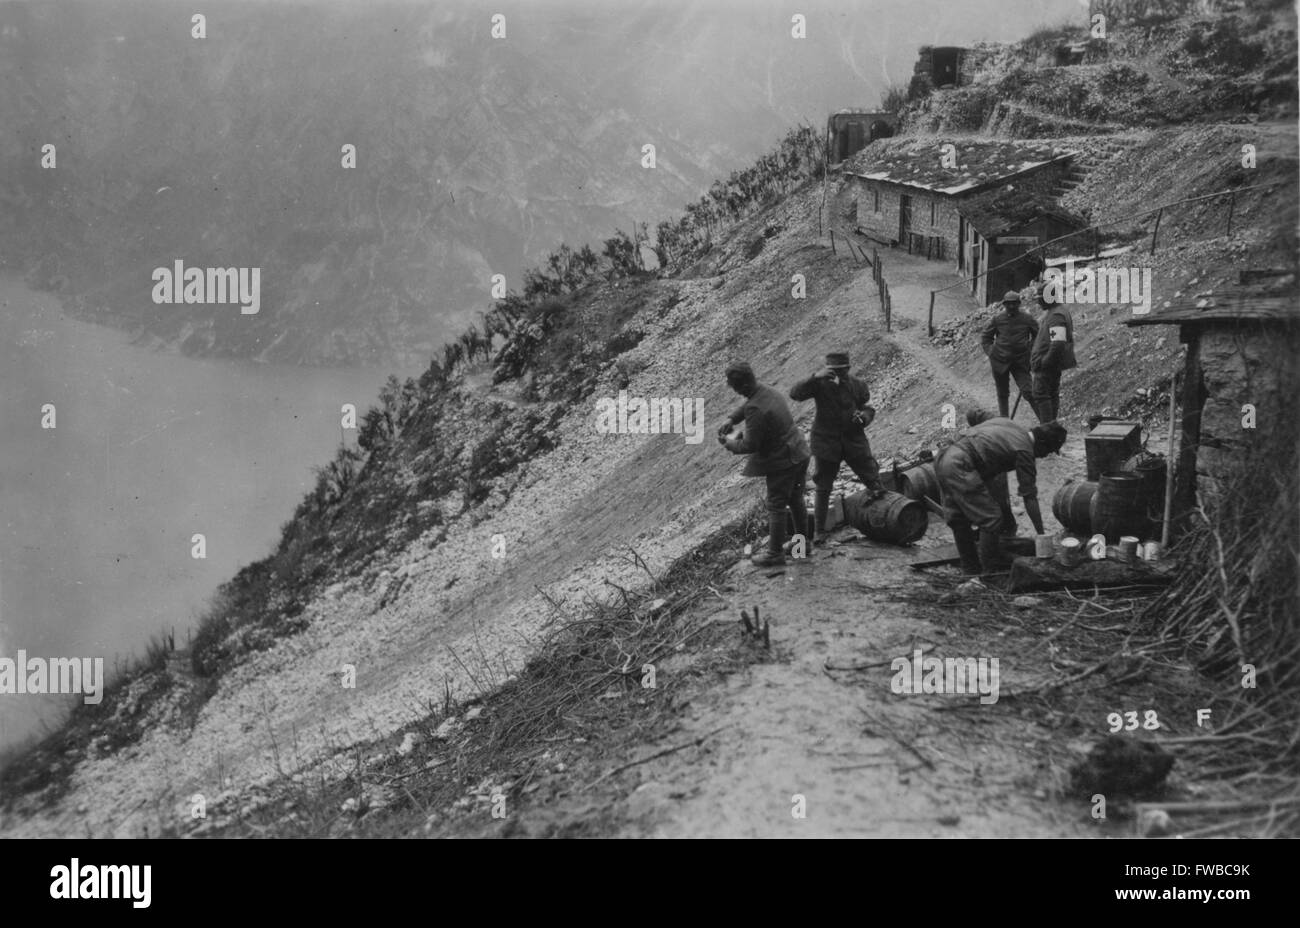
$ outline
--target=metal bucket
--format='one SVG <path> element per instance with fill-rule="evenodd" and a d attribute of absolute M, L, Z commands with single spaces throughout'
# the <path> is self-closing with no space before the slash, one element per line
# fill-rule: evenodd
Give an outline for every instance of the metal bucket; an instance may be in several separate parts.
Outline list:
<path fill-rule="evenodd" d="M 1060 549 L 1057 555 L 1057 560 L 1062 566 L 1073 567 L 1081 563 L 1084 557 L 1083 549 L 1079 539 L 1071 537 L 1062 538 Z"/>
<path fill-rule="evenodd" d="M 1141 537 L 1153 537 L 1159 533 L 1163 520 L 1163 514 L 1166 491 L 1167 463 L 1163 458 L 1153 458 L 1141 461 L 1133 460 L 1123 469 L 1138 475 L 1141 479 L 1141 494 L 1144 502 L 1147 525 L 1146 531 L 1137 534 Z"/>
<path fill-rule="evenodd" d="M 855 528 L 870 539 L 900 545 L 912 544 L 925 534 L 929 522 L 928 511 L 924 504 L 897 493 L 888 492 L 882 497 L 872 502 L 867 502 L 868 491 L 863 491 L 844 498 L 845 519 Z"/>
<path fill-rule="evenodd" d="M 1052 510 L 1057 520 L 1068 530 L 1084 535 L 1092 533 L 1092 520 L 1091 509 L 1099 484 L 1091 481 L 1078 481 L 1065 484 L 1059 488 L 1053 499 Z"/>
<path fill-rule="evenodd" d="M 1141 537 L 1147 534 L 1149 525 L 1145 500 L 1143 496 L 1143 478 L 1135 473 L 1119 471 L 1103 474 L 1092 502 L 1091 511 L 1093 532 L 1105 535 L 1108 542 L 1118 542 L 1119 538 L 1126 535 L 1136 535 Z"/>

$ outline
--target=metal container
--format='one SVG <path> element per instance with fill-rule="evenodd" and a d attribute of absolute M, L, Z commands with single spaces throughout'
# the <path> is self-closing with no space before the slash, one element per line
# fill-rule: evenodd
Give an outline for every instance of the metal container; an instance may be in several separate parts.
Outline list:
<path fill-rule="evenodd" d="M 1059 563 L 1067 567 L 1073 567 L 1082 562 L 1084 556 L 1082 544 L 1078 538 L 1067 537 L 1062 540 L 1058 558 Z"/>
<path fill-rule="evenodd" d="M 1088 480 L 1097 481 L 1103 473 L 1121 471 L 1128 460 L 1140 451 L 1141 424 L 1137 422 L 1121 421 L 1102 421 L 1085 436 L 1085 450 Z"/>
<path fill-rule="evenodd" d="M 1148 528 L 1147 510 L 1142 494 L 1143 481 L 1139 475 L 1129 472 L 1118 471 L 1103 474 L 1098 484 L 1098 489 L 1092 500 L 1091 517 L 1093 531 L 1106 537 L 1107 541 L 1118 541 L 1123 535 L 1145 535 Z"/>
<path fill-rule="evenodd" d="M 1166 491 L 1167 461 L 1162 457 L 1139 454 L 1125 465 L 1124 470 L 1137 474 L 1142 479 L 1141 492 L 1145 505 L 1147 520 L 1147 528 L 1139 537 L 1154 537 L 1159 535 L 1163 521 L 1163 514 Z"/>

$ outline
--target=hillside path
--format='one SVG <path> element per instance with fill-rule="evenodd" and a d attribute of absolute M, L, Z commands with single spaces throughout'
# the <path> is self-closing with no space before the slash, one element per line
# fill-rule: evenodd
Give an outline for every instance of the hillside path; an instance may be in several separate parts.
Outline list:
<path fill-rule="evenodd" d="M 740 560 L 721 589 L 728 601 L 709 620 L 735 626 L 743 607 L 771 620 L 771 653 L 693 700 L 672 742 L 707 736 L 700 747 L 641 765 L 629 807 L 641 812 L 634 832 L 662 836 L 1079 836 L 1094 833 L 1085 810 L 1055 801 L 1049 791 L 1057 772 L 1045 769 L 1036 746 L 1054 733 L 1022 718 L 1010 704 L 979 705 L 975 696 L 899 695 L 891 690 L 891 661 L 922 648 L 927 656 L 998 657 L 1003 689 L 1050 671 L 1033 638 L 1010 623 L 1004 628 L 965 623 L 963 605 L 923 606 L 958 580 L 955 568 L 916 573 L 908 569 L 919 550 L 866 541 L 853 529 L 839 529 L 828 546 L 783 570 L 759 570 Z M 950 264 L 881 250 L 893 301 L 894 332 L 885 335 L 882 322 L 871 337 L 890 340 L 905 354 L 908 386 L 885 399 L 872 440 L 878 452 L 912 433 L 929 433 L 924 410 L 942 400 L 995 406 L 993 383 L 982 363 L 961 370 L 928 340 L 925 325 L 930 290 L 951 285 L 958 277 Z M 1051 495 L 1065 476 L 1082 468 L 1082 439 L 1074 434 L 1064 456 L 1040 462 L 1040 500 L 1049 532 L 1058 527 L 1050 514 Z M 880 323 L 878 298 L 868 266 L 860 263 L 852 309 Z M 935 325 L 978 308 L 962 288 L 952 288 L 936 299 Z M 921 550 L 951 542 L 947 528 L 933 516 Z M 1013 499 L 1022 535 L 1029 528 L 1021 502 Z M 859 320 L 831 317 L 827 322 L 858 330 Z M 1022 404 L 1017 420 L 1028 426 L 1034 417 Z"/>

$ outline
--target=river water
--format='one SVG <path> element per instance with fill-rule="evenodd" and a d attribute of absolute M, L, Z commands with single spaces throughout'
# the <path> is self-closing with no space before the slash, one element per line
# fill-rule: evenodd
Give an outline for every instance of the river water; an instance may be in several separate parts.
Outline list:
<path fill-rule="evenodd" d="M 219 360 L 197 360 L 133 345 L 120 332 L 64 316 L 57 298 L 28 289 L 18 278 L 0 276 L 0 641 L 0 656 L 103 657 L 110 675 L 115 661 L 142 652 L 151 635 L 174 629 L 180 647 L 216 586 L 243 565 L 269 554 L 283 524 L 314 481 L 312 468 L 328 461 L 342 439 L 354 444 L 356 432 L 340 433 L 340 406 L 351 402 L 363 413 L 390 371 L 285 367 Z M 37 732 L 58 719 L 56 701 L 34 695 L 0 693 L 0 747 Z M 192 557 L 194 534 L 206 536 L 206 559 Z M 42 428 L 43 406 L 54 406 L 55 428 Z"/>

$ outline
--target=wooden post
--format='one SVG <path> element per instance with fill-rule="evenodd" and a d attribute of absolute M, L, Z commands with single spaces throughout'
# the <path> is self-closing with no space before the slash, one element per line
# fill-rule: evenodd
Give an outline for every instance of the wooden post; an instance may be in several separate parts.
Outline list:
<path fill-rule="evenodd" d="M 1170 536 L 1175 542 L 1186 526 L 1187 518 L 1196 508 L 1197 488 L 1196 465 L 1198 456 L 1201 414 L 1205 396 L 1200 351 L 1201 333 L 1195 328 L 1183 335 L 1188 347 L 1184 371 L 1181 427 Z"/>
<path fill-rule="evenodd" d="M 1156 250 L 1157 239 L 1160 225 L 1163 215 L 1164 207 L 1161 207 L 1157 215 L 1157 219 L 1154 227 L 1150 253 L 1154 254 Z"/>
<path fill-rule="evenodd" d="M 823 150 L 823 173 L 822 196 L 818 214 L 819 226 L 819 238 L 822 233 L 822 219 L 825 209 L 827 189 L 827 179 L 829 163 L 830 135 L 830 124 L 828 123 L 826 134 L 826 143 Z"/>
<path fill-rule="evenodd" d="M 936 291 L 931 291 L 930 295 L 927 326 L 927 333 L 930 338 L 934 335 L 933 315 Z"/>
<path fill-rule="evenodd" d="M 886 309 L 886 314 L 885 319 L 887 332 L 892 331 L 892 296 L 887 296 Z"/>
<path fill-rule="evenodd" d="M 835 237 L 833 227 L 830 231 L 830 237 L 832 246 L 833 254 L 838 254 L 835 246 Z"/>
<path fill-rule="evenodd" d="M 1226 234 L 1230 236 L 1232 231 L 1232 226 L 1235 209 L 1235 192 L 1230 195 L 1230 205 L 1227 222 L 1227 229 Z"/>
<path fill-rule="evenodd" d="M 1175 468 L 1172 466 L 1174 458 L 1174 439 L 1177 422 L 1175 417 L 1177 392 L 1174 388 L 1176 377 L 1171 379 L 1169 411 L 1169 434 L 1166 459 L 1166 483 L 1161 548 L 1167 550 L 1169 544 Z"/>

